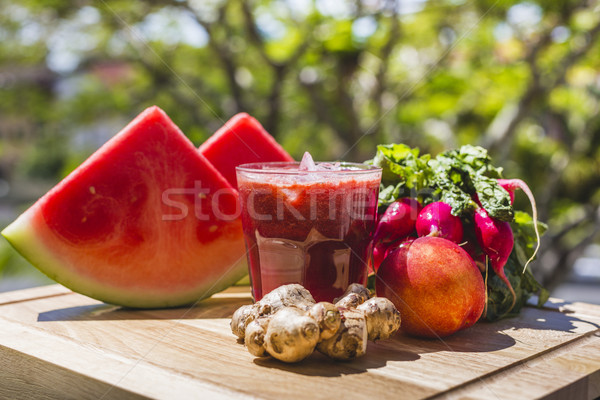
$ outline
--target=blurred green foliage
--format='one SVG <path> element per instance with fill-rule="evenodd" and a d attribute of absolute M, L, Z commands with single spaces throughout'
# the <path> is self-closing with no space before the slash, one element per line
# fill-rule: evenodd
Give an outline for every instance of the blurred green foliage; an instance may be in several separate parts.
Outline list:
<path fill-rule="evenodd" d="M 598 240 L 600 186 L 600 7 L 594 1 L 436 0 L 254 0 L 156 0 L 133 2 L 123 0 L 77 1 L 5 0 L 0 6 L 0 179 L 12 187 L 0 200 L 9 210 L 18 211 L 35 197 L 36 190 L 18 190 L 27 182 L 56 182 L 142 110 L 152 104 L 160 105 L 197 145 L 237 112 L 248 111 L 297 159 L 307 149 L 318 159 L 366 160 L 374 156 L 377 143 L 405 143 L 433 154 L 468 143 L 488 147 L 496 165 L 504 165 L 506 177 L 519 177 L 529 183 L 537 197 L 541 218 L 550 224 L 541 258 L 532 269 L 551 288 L 567 274 L 570 266 L 586 245 Z M 15 259 L 2 249 L 2 264 Z M 517 196 L 518 207 L 527 209 L 524 196 Z"/>

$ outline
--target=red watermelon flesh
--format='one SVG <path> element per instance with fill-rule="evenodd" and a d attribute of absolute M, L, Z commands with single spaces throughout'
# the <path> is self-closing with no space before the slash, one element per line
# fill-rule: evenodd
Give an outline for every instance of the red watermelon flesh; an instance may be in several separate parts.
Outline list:
<path fill-rule="evenodd" d="M 286 161 L 294 161 L 292 157 L 288 154 L 262 126 L 257 120 L 245 113 L 238 113 L 229 120 L 203 144 L 199 147 L 199 151 L 217 168 L 233 187 L 237 188 L 237 183 L 235 167 L 241 164 L 257 162 Z"/>
<path fill-rule="evenodd" d="M 34 265 L 47 275 L 75 291 L 106 302 L 135 307 L 161 307 L 183 305 L 209 296 L 233 284 L 248 273 L 236 191 L 158 107 L 151 107 L 142 113 L 80 166 L 38 201 L 2 232 L 12 245 Z"/>

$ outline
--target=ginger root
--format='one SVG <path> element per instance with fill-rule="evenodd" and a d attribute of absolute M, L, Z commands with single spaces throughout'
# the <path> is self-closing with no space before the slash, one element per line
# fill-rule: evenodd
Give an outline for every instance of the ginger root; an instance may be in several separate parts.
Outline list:
<path fill-rule="evenodd" d="M 361 285 L 356 283 L 352 283 L 341 297 L 334 300 L 337 307 L 341 307 L 350 308 L 354 308 L 363 303 L 371 297 L 370 291 L 365 287 Z"/>
<path fill-rule="evenodd" d="M 384 297 L 373 297 L 358 306 L 357 310 L 361 311 L 365 316 L 368 333 L 368 340 L 372 341 L 388 339 L 399 330 L 401 323 L 400 314 L 392 302 L 388 299 Z"/>
<path fill-rule="evenodd" d="M 245 335 L 244 339 L 247 348 L 250 353 L 258 357 L 261 357 L 265 356 L 266 350 L 265 345 L 264 347 L 266 330 L 269 322 L 269 318 L 258 318 L 251 321 L 245 329 Z"/>
<path fill-rule="evenodd" d="M 320 330 L 320 337 L 319 342 L 333 337 L 338 330 L 341 324 L 341 315 L 338 309 L 334 304 L 326 302 L 320 302 L 313 305 L 308 312 L 309 316 L 318 322 Z"/>
<path fill-rule="evenodd" d="M 286 307 L 275 313 L 270 320 L 264 340 L 265 344 L 266 352 L 275 358 L 285 362 L 297 362 L 309 356 L 313 351 L 319 339 L 319 335 L 320 331 L 317 322 L 306 313 L 295 307 Z"/>
<path fill-rule="evenodd" d="M 310 293 L 305 288 L 298 284 L 290 284 L 278 287 L 263 297 L 260 301 L 250 305 L 244 305 L 235 311 L 230 324 L 233 334 L 239 338 L 244 339 L 247 326 L 253 321 L 262 317 L 267 317 L 286 307 L 294 306 L 303 310 L 307 310 L 315 304 L 315 301 Z"/>
<path fill-rule="evenodd" d="M 251 305 L 242 306 L 234 312 L 231 322 L 232 333 L 243 340 L 249 352 L 257 357 L 270 356 L 285 362 L 297 362 L 309 356 L 315 349 L 336 360 L 348 360 L 365 355 L 368 340 L 376 340 L 389 338 L 399 330 L 401 320 L 399 312 L 387 298 L 371 297 L 369 290 L 358 284 L 352 284 L 340 299 L 336 299 L 336 305 L 325 302 L 316 303 L 311 294 L 299 284 L 282 285 L 266 295 L 259 301 Z"/>
<path fill-rule="evenodd" d="M 364 355 L 367 347 L 368 331 L 365 316 L 359 311 L 355 309 L 344 309 L 340 311 L 342 315 L 342 325 L 335 335 L 330 338 L 319 343 L 317 347 L 318 351 L 336 360 L 349 360 Z"/>

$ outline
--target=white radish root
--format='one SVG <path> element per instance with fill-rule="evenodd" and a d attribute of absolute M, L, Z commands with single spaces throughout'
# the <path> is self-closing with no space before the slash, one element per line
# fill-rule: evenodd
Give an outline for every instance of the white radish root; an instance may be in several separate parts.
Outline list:
<path fill-rule="evenodd" d="M 541 244 L 541 240 L 539 231 L 538 226 L 538 216 L 536 203 L 535 198 L 532 192 L 528 186 L 525 182 L 519 179 L 498 179 L 498 182 L 504 189 L 513 191 L 517 189 L 521 189 L 525 193 L 529 200 L 532 208 L 532 217 L 536 239 L 537 244 L 533 254 L 527 261 L 524 266 L 523 271 L 524 273 L 529 263 L 534 259 L 538 252 Z"/>

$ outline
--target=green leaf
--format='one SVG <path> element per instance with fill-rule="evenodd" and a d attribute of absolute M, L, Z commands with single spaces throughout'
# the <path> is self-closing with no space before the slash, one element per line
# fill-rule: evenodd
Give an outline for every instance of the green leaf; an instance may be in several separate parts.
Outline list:
<path fill-rule="evenodd" d="M 488 321 L 494 321 L 503 318 L 518 315 L 522 308 L 533 294 L 538 293 L 538 306 L 542 305 L 548 300 L 549 292 L 540 285 L 534 277 L 529 268 L 522 272 L 522 265 L 516 258 L 514 250 L 504 268 L 504 272 L 511 283 L 517 297 L 514 307 L 510 309 L 512 302 L 512 296 L 505 283 L 489 268 L 491 276 L 488 279 L 488 296 L 487 311 L 484 319 Z"/>
<path fill-rule="evenodd" d="M 379 206 L 385 205 L 386 206 L 392 203 L 403 196 L 400 195 L 400 193 L 404 193 L 404 182 L 399 182 L 396 186 L 392 185 L 385 186 L 382 184 L 380 189 L 379 196 Z"/>
<path fill-rule="evenodd" d="M 514 219 L 511 224 L 511 226 L 515 239 L 515 247 L 518 252 L 519 261 L 524 265 L 533 254 L 537 245 L 537 241 L 534 228 L 533 219 L 527 212 L 521 211 L 516 211 Z M 541 237 L 548 229 L 547 225 L 542 222 L 538 221 L 537 226 Z"/>
<path fill-rule="evenodd" d="M 480 174 L 476 174 L 472 178 L 476 193 L 481 204 L 491 217 L 499 220 L 508 222 L 512 221 L 514 214 L 513 208 L 511 202 L 509 193 L 499 185 L 495 179 Z"/>
<path fill-rule="evenodd" d="M 536 239 L 533 227 L 533 221 L 530 215 L 521 211 L 516 211 L 514 219 L 511 224 L 515 240 L 513 251 L 506 264 L 504 270 L 517 296 L 517 300 L 513 309 L 506 315 L 512 301 L 512 295 L 502 280 L 492 272 L 492 278 L 488 280 L 488 300 L 486 320 L 492 321 L 505 317 L 516 315 L 534 293 L 538 295 L 538 307 L 542 307 L 549 297 L 549 291 L 542 287 L 533 275 L 529 267 L 523 271 L 523 267 L 533 253 L 536 243 Z M 546 224 L 538 223 L 541 235 L 547 230 Z"/>
<path fill-rule="evenodd" d="M 537 306 L 540 307 L 544 306 L 544 305 L 548 300 L 550 296 L 550 291 L 542 287 L 539 292 L 538 295 L 538 299 Z"/>
<path fill-rule="evenodd" d="M 440 200 L 446 203 L 452 207 L 452 214 L 458 216 L 472 213 L 476 205 L 473 201 L 470 194 L 462 190 L 460 186 L 452 183 L 451 174 L 447 174 L 438 171 L 434 181 L 440 191 Z"/>
<path fill-rule="evenodd" d="M 503 269 L 514 290 L 516 295 L 516 300 L 513 308 L 510 309 L 512 302 L 512 295 L 504 281 L 493 272 L 492 268 L 488 268 L 490 276 L 488 278 L 487 283 L 488 299 L 486 313 L 483 318 L 488 321 L 494 321 L 503 318 L 517 315 L 527 300 L 527 293 L 524 292 L 521 283 L 520 268 L 510 257 Z"/>
<path fill-rule="evenodd" d="M 396 185 L 401 184 L 407 189 L 417 191 L 428 185 L 431 172 L 427 164 L 429 160 L 429 155 L 419 157 L 419 148 L 413 149 L 403 144 L 377 145 L 377 152 L 373 160 L 373 164 L 382 168 L 382 183 Z"/>

